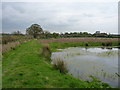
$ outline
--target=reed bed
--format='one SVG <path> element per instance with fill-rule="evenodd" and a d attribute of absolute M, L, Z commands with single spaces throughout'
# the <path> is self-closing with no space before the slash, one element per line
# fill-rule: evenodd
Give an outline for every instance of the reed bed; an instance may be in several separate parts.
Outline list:
<path fill-rule="evenodd" d="M 55 61 L 53 65 L 54 68 L 60 71 L 60 73 L 62 73 L 66 74 L 68 72 L 67 65 L 65 62 L 65 60 L 64 62 L 61 58 L 57 58 L 54 60 L 52 61 Z"/>
<path fill-rule="evenodd" d="M 0 36 L 0 41 L 1 39 L 0 44 L 6 44 L 12 42 L 20 41 L 21 40 L 25 40 L 32 39 L 32 37 L 30 36 L 2 36 L 1 38 Z"/>
<path fill-rule="evenodd" d="M 3 36 L 2 39 L 2 44 L 7 44 L 9 42 L 14 42 L 18 40 L 20 38 L 18 37 L 7 36 Z"/>
<path fill-rule="evenodd" d="M 118 42 L 119 39 L 117 38 L 91 38 L 93 37 L 89 38 L 91 37 L 87 38 L 89 37 L 86 37 L 82 38 L 66 38 L 52 39 L 41 39 L 39 40 L 41 44 L 42 43 L 60 43 L 73 42 Z"/>
<path fill-rule="evenodd" d="M 15 47 L 21 44 L 19 43 L 21 42 L 10 42 L 12 43 L 2 45 L 2 53 L 4 53 L 10 50 L 11 49 L 15 50 Z"/>
<path fill-rule="evenodd" d="M 17 46 L 18 46 L 31 40 L 22 40 L 24 41 L 20 40 L 22 41 L 9 42 L 8 44 L 2 44 L 4 45 L 1 44 L 0 52 L 4 53 L 12 49 L 13 50 L 15 50 Z"/>

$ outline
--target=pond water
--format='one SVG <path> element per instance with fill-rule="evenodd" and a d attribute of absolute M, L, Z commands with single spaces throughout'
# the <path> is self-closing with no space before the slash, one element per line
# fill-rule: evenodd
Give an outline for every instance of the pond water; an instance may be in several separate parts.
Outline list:
<path fill-rule="evenodd" d="M 60 51 L 61 52 L 56 52 L 52 53 L 51 60 L 52 58 L 52 63 L 54 63 L 59 59 L 63 60 L 66 64 L 70 74 L 71 74 L 75 77 L 81 79 L 81 80 L 90 81 L 92 80 L 91 75 L 94 76 L 103 82 L 107 83 L 114 87 L 118 87 L 118 67 L 119 69 L 118 64 L 118 48 L 87 48 L 74 47 L 70 47 L 70 48 L 63 49 L 59 49 Z"/>

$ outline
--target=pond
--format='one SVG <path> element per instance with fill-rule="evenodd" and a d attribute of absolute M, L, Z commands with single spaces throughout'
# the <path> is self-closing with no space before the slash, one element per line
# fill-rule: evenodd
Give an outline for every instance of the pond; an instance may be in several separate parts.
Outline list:
<path fill-rule="evenodd" d="M 118 74 L 119 76 L 118 71 L 118 50 L 120 49 L 116 48 L 87 48 L 75 47 L 72 47 L 64 49 L 60 49 L 59 48 L 60 52 L 56 52 L 52 53 L 51 60 L 52 58 L 52 63 L 55 63 L 58 58 L 59 58 L 65 62 L 67 66 L 67 70 L 68 69 L 70 74 L 75 77 L 81 79 L 81 80 L 90 81 L 92 80 L 91 75 L 97 78 L 103 82 L 107 83 L 112 86 L 114 87 L 118 87 L 118 77 L 119 79 Z"/>

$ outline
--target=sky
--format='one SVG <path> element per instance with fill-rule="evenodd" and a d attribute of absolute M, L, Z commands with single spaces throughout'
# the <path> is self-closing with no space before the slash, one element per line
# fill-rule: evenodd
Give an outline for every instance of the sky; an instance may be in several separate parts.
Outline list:
<path fill-rule="evenodd" d="M 29 0 L 23 1 L 23 0 L 15 2 L 15 0 L 6 0 L 2 1 L 2 7 L 0 7 L 0 13 L 2 9 L 2 17 L 0 17 L 1 22 L 2 20 L 2 25 L 0 25 L 0 28 L 2 28 L 2 32 L 6 33 L 10 33 L 18 30 L 22 32 L 23 33 L 25 33 L 27 27 L 28 28 L 30 25 L 35 24 L 40 24 L 44 31 L 45 30 L 52 32 L 60 32 L 58 33 L 65 32 L 85 32 L 94 33 L 95 31 L 99 31 L 108 33 L 112 33 L 117 34 L 118 32 L 118 0 L 88 0 L 63 0 L 43 0 Z"/>

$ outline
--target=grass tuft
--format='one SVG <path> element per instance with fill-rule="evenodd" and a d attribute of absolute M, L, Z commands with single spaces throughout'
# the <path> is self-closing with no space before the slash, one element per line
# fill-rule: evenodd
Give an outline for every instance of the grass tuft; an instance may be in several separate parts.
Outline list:
<path fill-rule="evenodd" d="M 102 46 L 112 46 L 112 42 L 104 42 L 103 41 Z"/>
<path fill-rule="evenodd" d="M 42 55 L 50 60 L 51 54 L 51 50 L 49 45 L 48 44 L 44 44 L 46 45 L 43 45 L 42 50 Z"/>
<path fill-rule="evenodd" d="M 61 58 L 57 59 L 55 64 L 53 66 L 54 68 L 60 71 L 60 73 L 62 73 L 66 74 L 68 71 L 66 67 L 66 63 L 61 59 L 59 59 Z"/>

